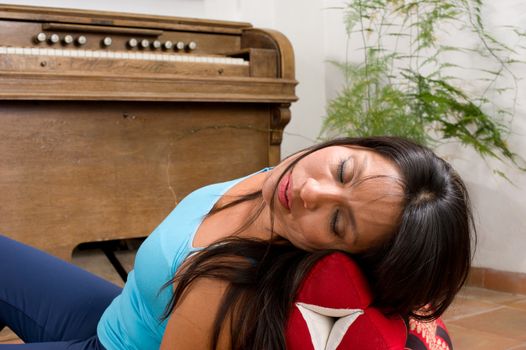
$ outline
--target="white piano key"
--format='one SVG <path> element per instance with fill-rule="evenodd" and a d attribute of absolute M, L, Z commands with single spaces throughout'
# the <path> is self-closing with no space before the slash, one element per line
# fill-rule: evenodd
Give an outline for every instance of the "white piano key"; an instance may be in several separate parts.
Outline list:
<path fill-rule="evenodd" d="M 232 58 L 217 56 L 200 56 L 185 54 L 151 53 L 147 52 L 110 51 L 94 50 L 66 49 L 38 48 L 9 47 L 4 46 L 0 46 L 0 54 L 22 55 L 68 57 L 100 58 L 123 59 L 170 62 L 187 62 L 200 64 L 201 63 L 223 64 L 232 65 L 249 65 L 249 62 L 241 58 Z"/>

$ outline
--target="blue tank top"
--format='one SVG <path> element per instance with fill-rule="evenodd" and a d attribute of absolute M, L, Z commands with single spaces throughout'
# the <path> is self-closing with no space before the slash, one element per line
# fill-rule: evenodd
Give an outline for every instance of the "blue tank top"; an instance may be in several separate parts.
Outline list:
<path fill-rule="evenodd" d="M 180 265 L 188 255 L 200 249 L 192 246 L 194 235 L 206 215 L 221 196 L 244 178 L 240 178 L 232 181 L 211 185 L 199 189 L 186 196 L 160 225 L 153 231 L 140 247 L 135 258 L 134 269 L 129 273 L 127 281 L 120 295 L 113 300 L 102 316 L 97 328 L 97 334 L 102 344 L 109 350 L 120 349 L 135 349 L 140 350 L 159 349 L 162 338 L 168 321 L 159 321 L 173 293 L 173 286 L 162 289 L 163 285 L 172 278 Z M 261 172 L 269 170 L 264 168 Z"/>

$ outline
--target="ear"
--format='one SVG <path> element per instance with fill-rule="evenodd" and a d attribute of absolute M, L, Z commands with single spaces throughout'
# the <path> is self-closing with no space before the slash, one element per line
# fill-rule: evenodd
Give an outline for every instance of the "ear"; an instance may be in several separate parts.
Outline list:
<path fill-rule="evenodd" d="M 388 317 L 382 314 L 378 309 L 371 307 L 372 297 L 366 280 L 355 262 L 344 253 L 333 253 L 318 261 L 305 278 L 300 288 L 287 323 L 286 331 L 287 349 L 292 350 L 326 350 L 347 349 L 376 350 L 403 349 L 406 342 L 406 327 L 401 317 Z"/>

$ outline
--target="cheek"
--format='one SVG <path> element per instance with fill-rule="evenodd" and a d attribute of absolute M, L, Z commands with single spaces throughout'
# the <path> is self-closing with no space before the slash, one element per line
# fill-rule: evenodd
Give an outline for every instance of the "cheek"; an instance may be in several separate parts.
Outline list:
<path fill-rule="evenodd" d="M 324 248 L 329 243 L 330 243 L 328 238 L 327 233 L 320 221 L 313 215 L 310 216 L 306 216 L 299 219 L 288 219 L 290 220 L 288 225 L 285 229 L 287 230 L 296 237 L 303 240 L 307 244 L 312 248 L 316 249 Z"/>

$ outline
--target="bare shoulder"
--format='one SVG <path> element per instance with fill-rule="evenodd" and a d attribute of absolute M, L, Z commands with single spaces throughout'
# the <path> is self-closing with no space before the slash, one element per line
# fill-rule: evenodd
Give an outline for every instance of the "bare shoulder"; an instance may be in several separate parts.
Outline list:
<path fill-rule="evenodd" d="M 210 349 L 212 339 L 214 322 L 225 292 L 228 286 L 228 282 L 205 278 L 200 278 L 193 283 L 187 290 L 176 308 L 170 317 L 164 334 L 160 350 L 176 349 L 179 350 Z M 230 349 L 230 330 L 227 326 L 231 323 L 227 321 L 220 334 L 219 343 L 219 349 Z"/>

